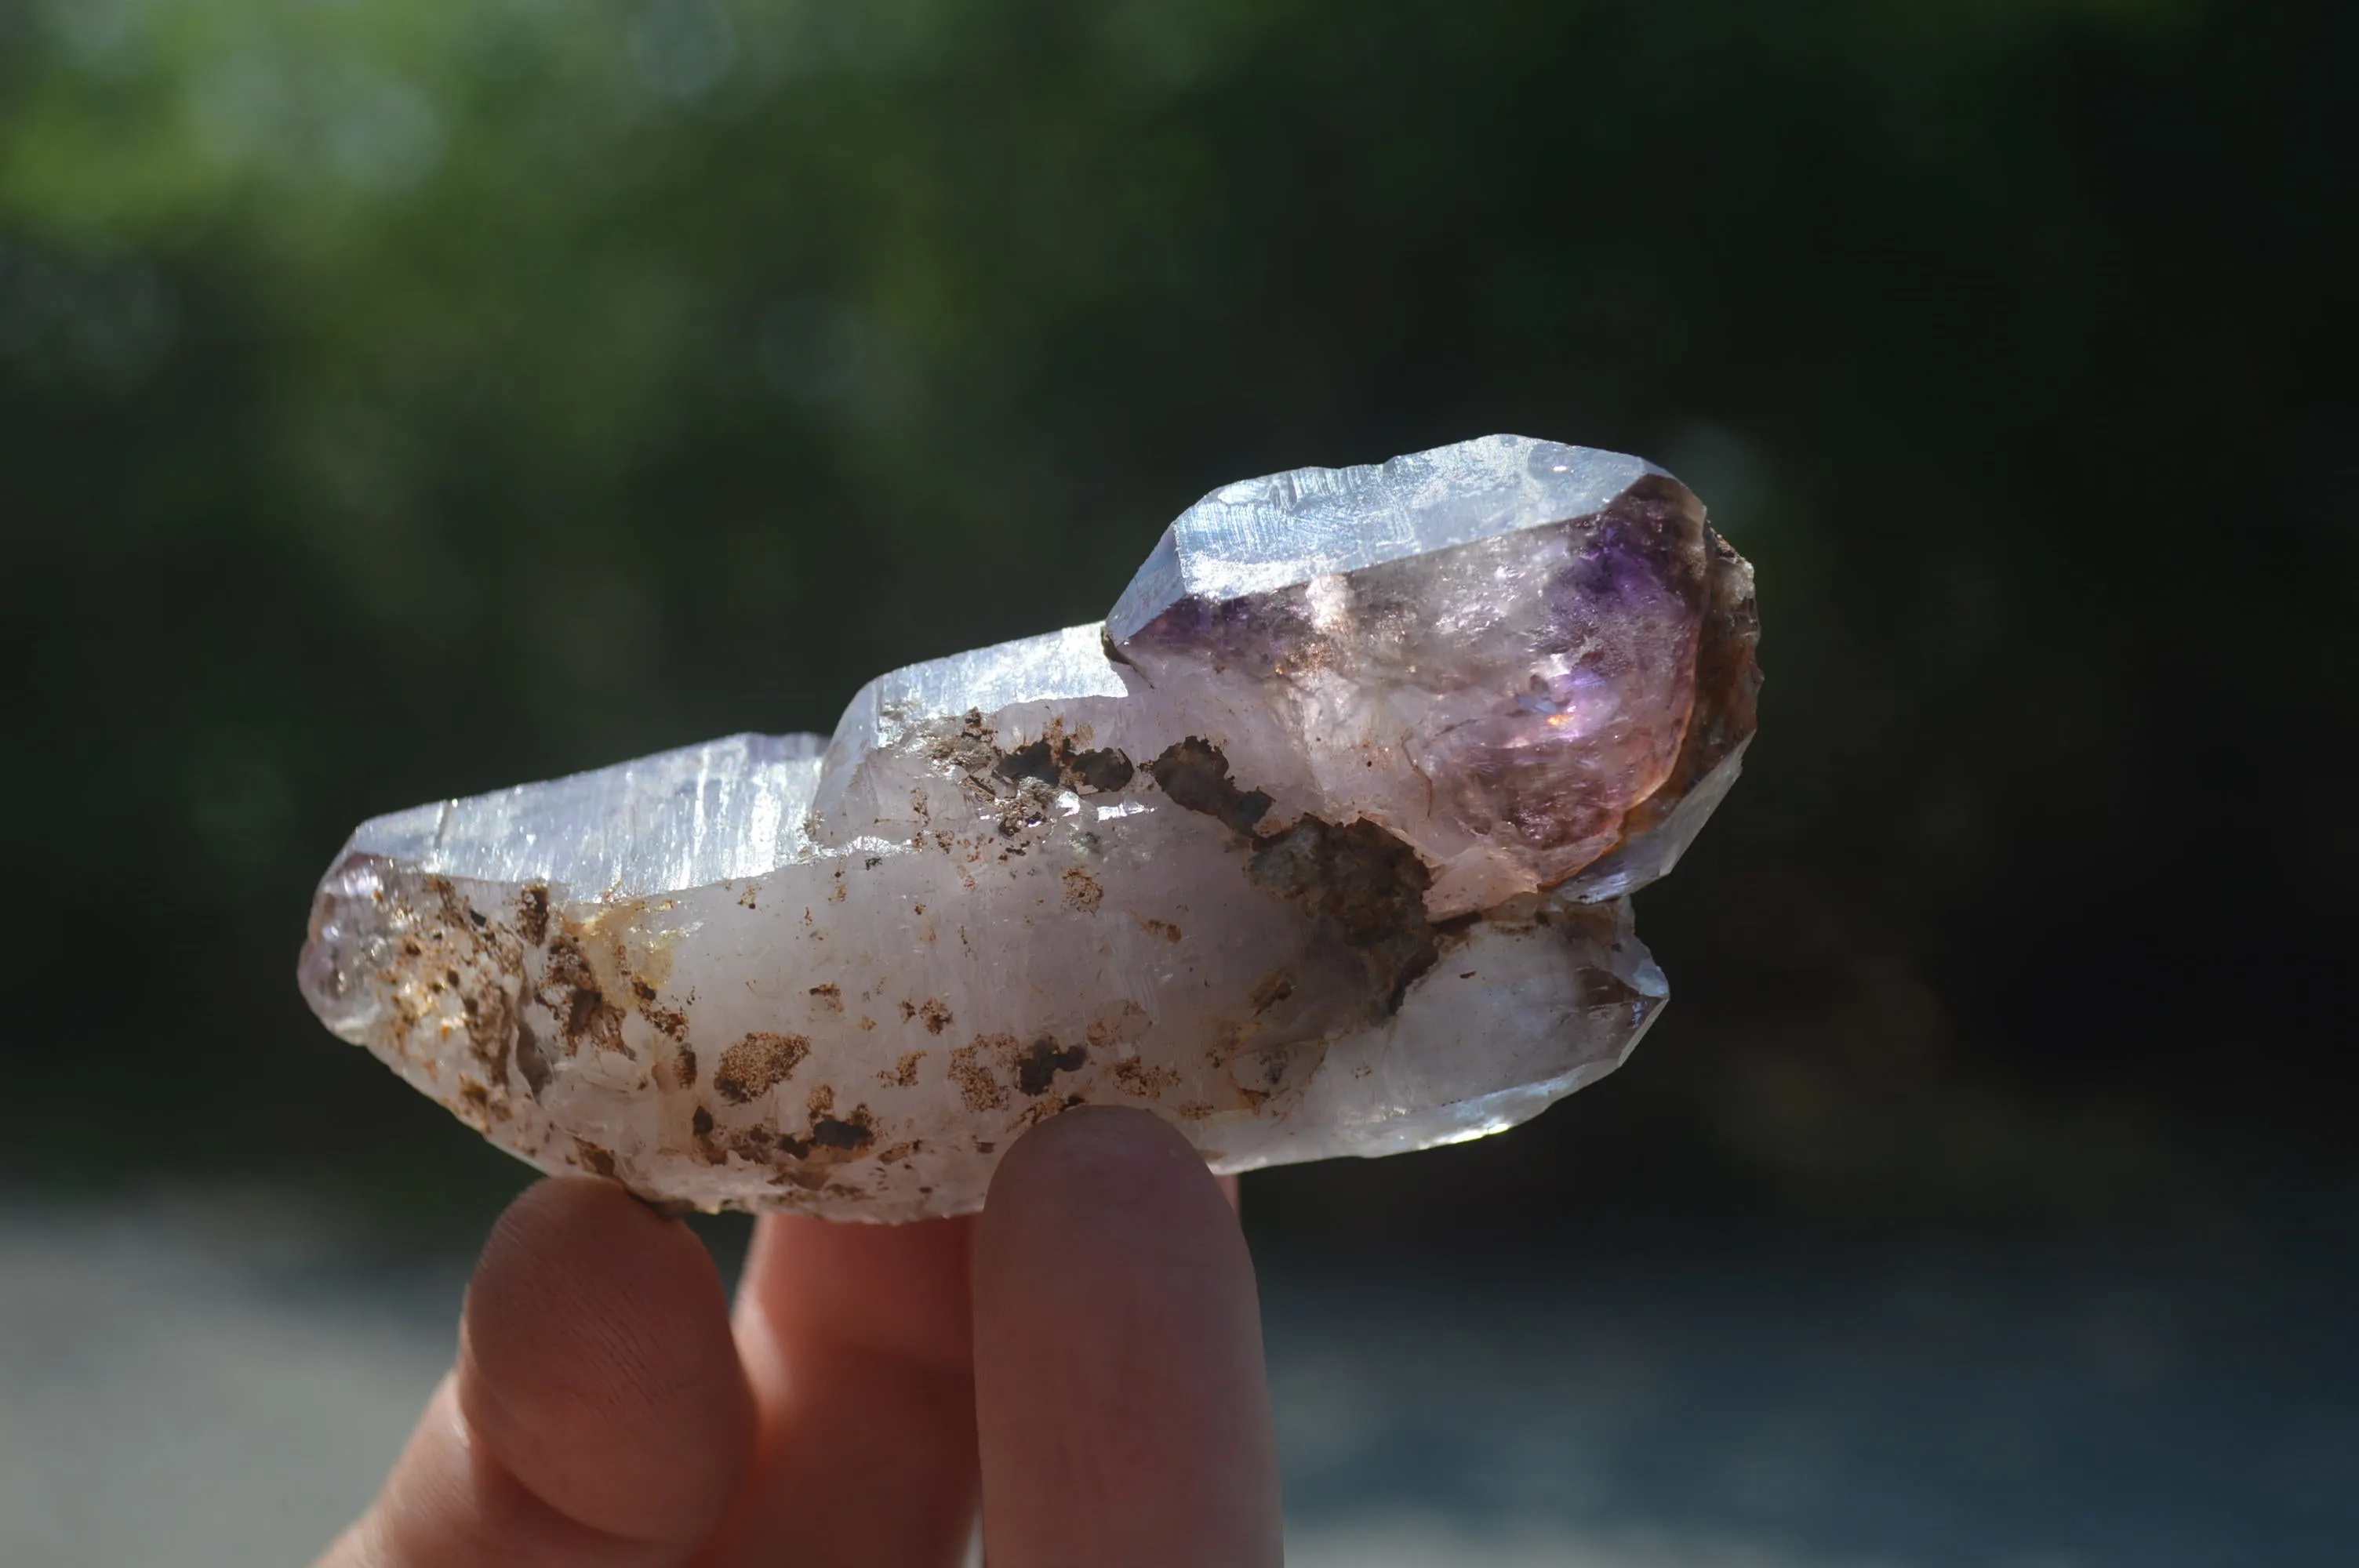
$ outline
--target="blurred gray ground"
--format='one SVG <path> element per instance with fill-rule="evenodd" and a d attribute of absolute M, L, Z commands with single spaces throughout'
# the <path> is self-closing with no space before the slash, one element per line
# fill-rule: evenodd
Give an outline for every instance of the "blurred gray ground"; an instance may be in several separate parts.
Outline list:
<path fill-rule="evenodd" d="M 1769 1262 L 1734 1253 L 1551 1274 L 1419 1268 L 1407 1278 L 1319 1271 L 1261 1260 L 1292 1524 L 1289 1559 L 1307 1568 L 1580 1564 L 1606 1568 L 2177 1568 L 2178 1564 L 2344 1564 L 2359 1537 L 2359 1374 L 2349 1340 L 2355 1298 L 2349 1272 L 2321 1260 L 2160 1268 L 2082 1260 Z M 464 1260 L 402 1260 L 285 1197 L 225 1193 L 70 1204 L 0 1194 L 0 1563 L 15 1568 L 300 1563 L 364 1502 L 446 1361 Z"/>

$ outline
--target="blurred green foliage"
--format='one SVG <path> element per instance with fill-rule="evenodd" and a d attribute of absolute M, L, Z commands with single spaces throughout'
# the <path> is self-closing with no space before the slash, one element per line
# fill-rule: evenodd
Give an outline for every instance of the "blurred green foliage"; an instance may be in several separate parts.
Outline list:
<path fill-rule="evenodd" d="M 1760 568 L 1770 682 L 1751 774 L 1681 874 L 1642 905 L 1681 1000 L 1628 1073 L 1496 1148 L 1298 1182 L 1305 1200 L 1446 1217 L 1482 1182 L 1584 1184 L 1698 1166 L 1847 1186 L 2028 1194 L 2187 1181 L 2189 1128 L 2299 1143 L 2354 1083 L 2333 989 L 2358 835 L 2335 740 L 2352 729 L 2359 402 L 2354 402 L 2357 8 L 2326 0 L 1833 0 L 1833 4 L 1020 0 L 0 0 L 0 563 L 19 688 L 13 721 L 19 969 L 34 1000 L 0 1098 L 0 1170 L 224 1169 L 479 1173 L 471 1140 L 308 1021 L 290 982 L 310 881 L 359 816 L 740 729 L 826 728 L 858 681 L 890 665 L 1102 614 L 1165 520 L 1214 482 L 1305 463 L 1364 461 L 1498 428 L 1646 452 L 1687 476 Z"/>

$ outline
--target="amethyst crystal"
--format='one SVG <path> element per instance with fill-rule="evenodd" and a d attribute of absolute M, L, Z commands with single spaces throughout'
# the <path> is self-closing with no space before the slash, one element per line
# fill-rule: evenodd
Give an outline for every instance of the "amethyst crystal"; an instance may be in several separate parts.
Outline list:
<path fill-rule="evenodd" d="M 1217 1170 L 1418 1148 L 1502 1130 L 1618 1065 L 1664 1001 L 1664 979 L 1632 933 L 1626 893 L 1668 871 L 1734 779 L 1753 726 L 1756 625 L 1750 568 L 1712 534 L 1686 488 L 1638 459 L 1499 436 L 1366 468 L 1300 470 L 1221 489 L 1175 522 L 1105 622 L 896 671 L 857 696 L 832 738 L 742 736 L 504 794 L 426 806 L 364 823 L 321 887 L 301 972 L 320 1016 L 500 1144 L 545 1169 L 587 1168 L 661 1200 L 892 1221 L 975 1208 L 996 1155 L 1029 1124 L 1083 1102 L 1144 1104 L 1171 1117 Z"/>

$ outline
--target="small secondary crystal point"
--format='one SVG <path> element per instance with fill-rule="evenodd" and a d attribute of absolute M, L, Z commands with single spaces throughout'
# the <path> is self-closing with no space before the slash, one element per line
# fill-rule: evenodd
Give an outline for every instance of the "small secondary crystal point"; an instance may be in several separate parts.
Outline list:
<path fill-rule="evenodd" d="M 1219 489 L 1169 527 L 1106 621 L 896 671 L 861 691 L 831 737 L 740 735 L 569 778 L 398 813 L 362 825 L 320 886 L 299 978 L 315 1012 L 501 1146 L 542 1168 L 609 1175 L 654 1202 L 897 1221 L 974 1209 L 999 1153 L 1038 1120 L 1089 1102 L 1147 1106 L 1174 1121 L 1216 1171 L 1453 1142 L 1511 1126 L 1620 1064 L 1663 1004 L 1666 984 L 1632 929 L 1627 893 L 1667 872 L 1734 780 L 1754 728 L 1757 628 L 1751 574 L 1678 481 L 1637 459 L 1502 435 L 1358 469 L 1299 470 Z"/>

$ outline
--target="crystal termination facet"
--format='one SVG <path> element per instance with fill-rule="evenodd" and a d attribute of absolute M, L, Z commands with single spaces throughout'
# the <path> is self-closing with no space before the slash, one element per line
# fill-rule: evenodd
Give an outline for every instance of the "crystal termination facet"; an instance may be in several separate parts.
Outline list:
<path fill-rule="evenodd" d="M 1507 1128 L 1619 1065 L 1666 1000 L 1664 978 L 1634 935 L 1627 894 L 1668 871 L 1733 783 L 1753 730 L 1757 628 L 1751 574 L 1677 480 L 1638 459 L 1501 435 L 1359 469 L 1299 470 L 1219 489 L 1172 524 L 1105 622 L 912 666 L 870 683 L 832 737 L 740 735 L 576 776 L 378 817 L 358 828 L 318 891 L 299 978 L 315 1012 L 499 1145 L 543 1169 L 592 1171 L 658 1201 L 894 1222 L 977 1208 L 997 1154 L 1038 1120 L 1087 1102 L 1147 1106 L 1174 1121 L 1216 1171 L 1453 1142 Z"/>

